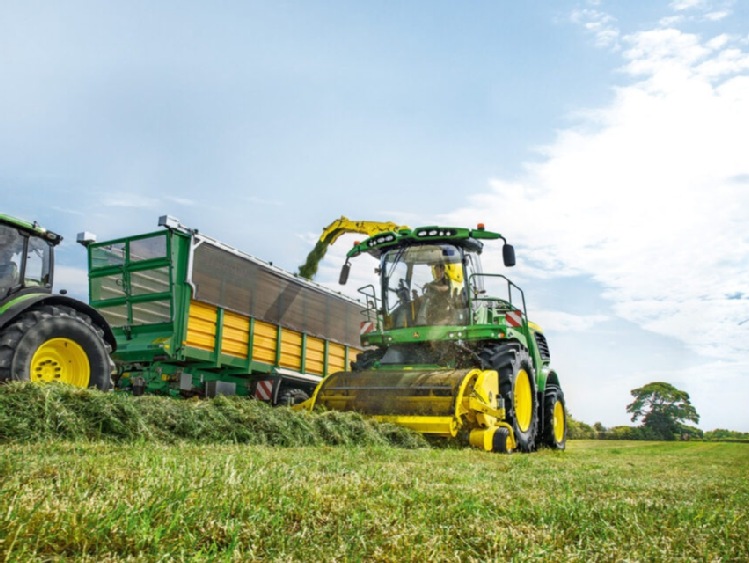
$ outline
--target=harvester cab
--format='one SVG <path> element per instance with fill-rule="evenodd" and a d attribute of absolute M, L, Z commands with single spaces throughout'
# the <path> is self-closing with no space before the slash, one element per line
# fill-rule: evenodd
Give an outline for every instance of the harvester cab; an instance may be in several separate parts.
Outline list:
<path fill-rule="evenodd" d="M 492 452 L 533 451 L 540 444 L 563 450 L 566 438 L 564 399 L 556 373 L 550 367 L 548 346 L 540 327 L 528 321 L 523 291 L 503 274 L 483 272 L 480 258 L 485 241 L 502 239 L 504 267 L 515 265 L 514 249 L 501 234 L 488 231 L 481 224 L 475 229 L 441 227 L 405 228 L 377 234 L 356 245 L 349 251 L 339 282 L 346 283 L 351 266 L 350 260 L 366 253 L 380 261 L 375 272 L 379 275 L 379 291 L 373 284 L 359 290 L 370 305 L 367 319 L 362 325 L 361 343 L 366 349 L 352 364 L 352 371 L 336 373 L 323 380 L 307 406 L 320 405 L 333 410 L 354 410 L 434 436 L 454 439 Z M 491 292 L 503 288 L 502 297 Z"/>

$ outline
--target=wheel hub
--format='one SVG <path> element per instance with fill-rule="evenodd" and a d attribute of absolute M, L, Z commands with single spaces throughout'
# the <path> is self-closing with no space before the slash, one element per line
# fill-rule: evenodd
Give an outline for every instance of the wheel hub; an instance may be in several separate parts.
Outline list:
<path fill-rule="evenodd" d="M 37 349 L 32 358 L 30 368 L 30 380 L 38 382 L 59 382 L 71 384 L 80 387 L 88 387 L 90 375 L 90 368 L 88 356 L 81 346 L 72 339 L 64 338 L 54 338 L 45 342 Z"/>
<path fill-rule="evenodd" d="M 518 373 L 515 382 L 513 392 L 514 409 L 517 425 L 521 432 L 525 432 L 530 428 L 533 412 L 533 403 L 532 390 L 528 373 L 522 368 Z"/>
<path fill-rule="evenodd" d="M 563 441 L 565 433 L 565 427 L 564 408 L 562 402 L 556 402 L 554 407 L 553 420 L 553 426 L 554 438 L 557 443 L 561 443 Z"/>

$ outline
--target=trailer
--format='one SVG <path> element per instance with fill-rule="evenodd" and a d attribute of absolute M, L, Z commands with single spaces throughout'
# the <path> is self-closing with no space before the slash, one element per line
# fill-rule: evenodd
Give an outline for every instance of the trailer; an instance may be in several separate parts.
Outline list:
<path fill-rule="evenodd" d="M 108 323 L 117 342 L 112 357 L 117 367 L 114 379 L 116 389 L 137 395 L 152 394 L 188 397 L 226 395 L 251 396 L 275 405 L 300 403 L 310 397 L 318 383 L 329 374 L 346 369 L 361 351 L 359 330 L 365 309 L 359 302 L 316 283 L 305 279 L 184 226 L 168 215 L 158 219 L 161 230 L 100 242 L 88 233 L 80 233 L 77 240 L 87 248 L 90 304 Z"/>

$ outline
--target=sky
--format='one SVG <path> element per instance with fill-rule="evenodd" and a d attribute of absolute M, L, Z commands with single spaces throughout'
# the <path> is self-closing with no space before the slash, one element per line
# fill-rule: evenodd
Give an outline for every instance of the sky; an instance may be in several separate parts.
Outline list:
<path fill-rule="evenodd" d="M 186 225 L 290 271 L 297 271 L 324 227 L 342 215 L 355 220 L 392 221 L 413 227 L 434 224 L 472 227 L 481 222 L 505 235 L 516 249 L 517 267 L 504 272 L 498 245 L 486 244 L 484 270 L 508 273 L 524 290 L 530 318 L 544 328 L 572 416 L 589 424 L 629 425 L 630 390 L 653 381 L 666 381 L 689 393 L 703 430 L 722 428 L 749 432 L 749 74 L 749 3 L 733 0 L 508 0 L 371 2 L 305 1 L 128 2 L 0 0 L 0 183 L 5 213 L 38 222 L 65 237 L 57 256 L 56 288 L 87 299 L 85 251 L 75 243 L 76 232 L 91 231 L 101 240 L 156 230 L 159 215 L 173 215 Z M 336 279 L 353 234 L 331 247 L 316 280 L 339 290 Z M 364 260 L 354 265 L 346 293 L 374 278 Z"/>

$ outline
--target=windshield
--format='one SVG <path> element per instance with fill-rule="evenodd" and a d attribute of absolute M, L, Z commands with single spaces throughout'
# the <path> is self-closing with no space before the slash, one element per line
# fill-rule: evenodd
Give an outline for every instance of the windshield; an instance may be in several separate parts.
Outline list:
<path fill-rule="evenodd" d="M 387 328 L 439 324 L 465 324 L 464 312 L 465 304 L 463 250 L 451 244 L 426 244 L 390 250 L 383 255 L 381 262 L 383 304 Z"/>
<path fill-rule="evenodd" d="M 26 286 L 49 286 L 51 282 L 50 275 L 51 253 L 50 244 L 42 238 L 26 234 L 14 227 L 7 225 L 0 225 L 0 296 L 5 297 L 14 289 Z"/>

